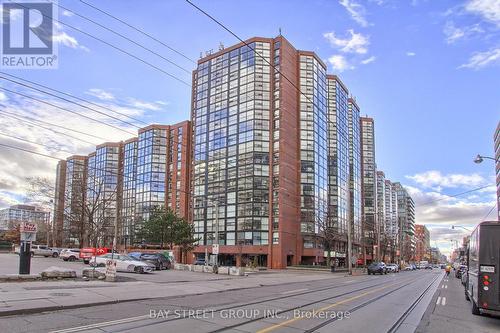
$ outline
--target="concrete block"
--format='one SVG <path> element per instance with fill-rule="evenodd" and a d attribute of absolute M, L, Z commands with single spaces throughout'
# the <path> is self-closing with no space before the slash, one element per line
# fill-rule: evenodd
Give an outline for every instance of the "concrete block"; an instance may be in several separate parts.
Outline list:
<path fill-rule="evenodd" d="M 95 270 L 92 268 L 84 268 L 82 272 L 82 277 L 92 278 L 103 279 L 105 278 L 105 273 L 106 269 L 104 268 L 96 268 Z"/>
<path fill-rule="evenodd" d="M 229 275 L 230 269 L 230 268 L 226 266 L 222 266 L 218 268 L 218 274 L 221 275 Z"/>
<path fill-rule="evenodd" d="M 199 265 L 193 265 L 193 268 L 194 272 L 203 272 L 203 267 L 205 266 Z"/>
<path fill-rule="evenodd" d="M 43 278 L 77 278 L 76 271 L 75 271 L 71 269 L 54 266 L 52 266 L 42 271 L 40 274 Z"/>
<path fill-rule="evenodd" d="M 202 266 L 203 268 L 203 272 L 208 273 L 212 273 L 213 271 L 213 267 L 211 266 Z"/>

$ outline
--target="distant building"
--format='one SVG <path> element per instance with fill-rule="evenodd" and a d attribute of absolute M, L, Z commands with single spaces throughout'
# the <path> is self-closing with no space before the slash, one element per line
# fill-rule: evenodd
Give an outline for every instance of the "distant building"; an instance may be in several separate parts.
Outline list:
<path fill-rule="evenodd" d="M 430 251 L 430 235 L 429 231 L 425 225 L 421 225 L 417 224 L 415 227 L 415 241 L 416 245 L 415 256 L 415 261 L 428 260 L 430 256 L 429 249 Z"/>
<path fill-rule="evenodd" d="M 374 119 L 366 117 L 361 117 L 361 145 L 362 191 L 362 224 L 364 245 L 366 250 L 367 259 L 373 260 L 375 255 L 374 250 L 374 246 L 376 245 L 377 233 L 376 227 L 377 223 L 377 177 L 375 153 L 375 138 Z"/>
<path fill-rule="evenodd" d="M 23 222 L 27 222 L 34 223 L 38 225 L 39 229 L 47 228 L 50 222 L 50 212 L 36 206 L 19 204 L 20 205 L 14 205 L 4 209 L 0 209 L 0 231 L 3 231 L 15 229 L 19 224 Z"/>
<path fill-rule="evenodd" d="M 392 184 L 397 193 L 397 213 L 398 233 L 400 254 L 402 259 L 407 262 L 414 259 L 415 249 L 415 241 L 414 237 L 415 233 L 415 208 L 414 201 L 403 186 L 398 182 Z"/>

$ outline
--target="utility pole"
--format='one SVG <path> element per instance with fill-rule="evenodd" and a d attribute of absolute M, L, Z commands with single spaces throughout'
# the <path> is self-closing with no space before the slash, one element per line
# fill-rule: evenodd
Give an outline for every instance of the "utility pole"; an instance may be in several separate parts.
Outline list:
<path fill-rule="evenodd" d="M 218 201 L 214 201 L 214 206 L 216 211 L 215 224 L 216 224 L 215 229 L 215 234 L 216 232 L 215 238 L 215 242 L 219 247 L 219 205 Z M 215 253 L 215 258 L 214 271 L 217 272 L 218 272 L 218 250 L 216 255 Z"/>

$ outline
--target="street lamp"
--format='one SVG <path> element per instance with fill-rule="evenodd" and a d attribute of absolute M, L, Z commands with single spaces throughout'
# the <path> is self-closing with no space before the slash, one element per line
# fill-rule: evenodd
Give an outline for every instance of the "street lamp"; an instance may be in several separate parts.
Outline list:
<path fill-rule="evenodd" d="M 488 159 L 492 160 L 496 162 L 498 162 L 498 159 L 491 157 L 485 156 L 481 156 L 483 155 L 478 154 L 474 160 L 474 163 L 479 164 L 483 162 L 485 160 L 483 159 Z"/>
<path fill-rule="evenodd" d="M 473 231 L 472 230 L 463 226 L 457 225 L 452 225 L 451 228 L 453 230 L 455 230 L 455 228 L 461 228 L 469 232 Z"/>

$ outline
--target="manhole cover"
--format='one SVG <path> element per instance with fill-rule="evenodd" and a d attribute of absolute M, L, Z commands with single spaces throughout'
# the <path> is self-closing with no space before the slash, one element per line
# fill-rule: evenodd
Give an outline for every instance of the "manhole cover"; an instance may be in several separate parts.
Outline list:
<path fill-rule="evenodd" d="M 71 293 L 67 293 L 62 292 L 58 293 L 51 293 L 48 295 L 53 296 L 59 297 L 66 296 L 72 296 L 72 294 Z"/>

